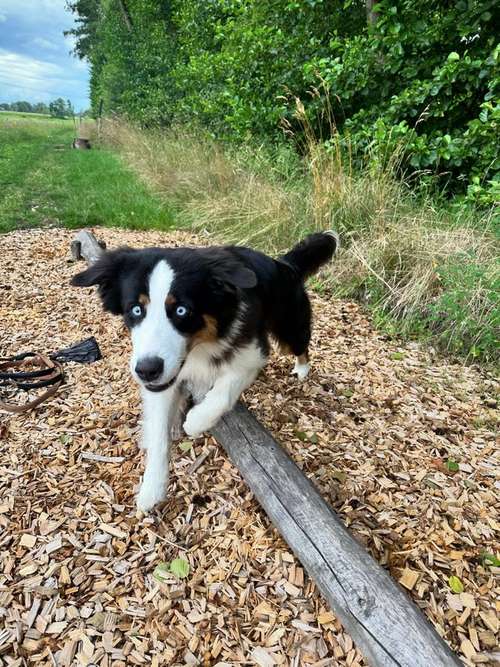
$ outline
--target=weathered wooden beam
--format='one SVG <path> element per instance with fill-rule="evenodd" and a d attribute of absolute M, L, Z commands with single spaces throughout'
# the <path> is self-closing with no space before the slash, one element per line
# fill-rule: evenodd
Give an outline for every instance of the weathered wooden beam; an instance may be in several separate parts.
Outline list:
<path fill-rule="evenodd" d="M 448 667 L 462 664 L 409 597 L 382 567 L 375 561 L 348 531 L 314 486 L 300 470 L 284 450 L 245 407 L 239 403 L 234 410 L 225 416 L 212 430 L 212 434 L 225 449 L 275 526 L 299 559 L 370 664 L 374 667 Z"/>

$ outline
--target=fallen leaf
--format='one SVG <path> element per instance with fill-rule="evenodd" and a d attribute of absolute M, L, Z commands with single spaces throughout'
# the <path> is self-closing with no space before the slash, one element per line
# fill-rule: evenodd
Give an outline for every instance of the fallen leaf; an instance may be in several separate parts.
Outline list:
<path fill-rule="evenodd" d="M 459 594 L 463 592 L 464 588 L 463 584 L 460 579 L 456 576 L 453 575 L 449 577 L 448 582 L 450 589 L 455 593 Z"/>
<path fill-rule="evenodd" d="M 167 562 L 160 562 L 155 568 L 153 572 L 153 577 L 162 584 L 165 580 L 168 579 L 170 574 L 169 565 Z"/>
<path fill-rule="evenodd" d="M 486 565 L 496 567 L 500 567 L 500 560 L 495 554 L 486 552 L 482 552 L 481 554 L 481 558 L 484 565 Z"/>
<path fill-rule="evenodd" d="M 170 572 L 179 578 L 186 578 L 189 574 L 190 568 L 189 563 L 185 560 L 181 558 L 178 558 L 173 560 L 170 564 L 169 568 Z"/>

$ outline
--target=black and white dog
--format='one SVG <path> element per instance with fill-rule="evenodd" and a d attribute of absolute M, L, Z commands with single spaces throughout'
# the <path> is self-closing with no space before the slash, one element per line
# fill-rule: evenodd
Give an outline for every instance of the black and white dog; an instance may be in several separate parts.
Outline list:
<path fill-rule="evenodd" d="M 339 239 L 334 232 L 313 233 L 278 260 L 246 247 L 120 249 L 104 253 L 98 261 L 72 279 L 72 285 L 85 287 L 97 285 L 104 309 L 122 316 L 131 333 L 133 348 L 130 371 L 140 385 L 143 402 L 143 446 L 147 451 L 147 463 L 137 502 L 139 510 L 147 511 L 165 498 L 168 480 L 169 452 L 173 429 L 183 417 L 187 393 L 193 396 L 194 405 L 187 413 L 183 426 L 185 433 L 194 437 L 210 429 L 222 415 L 233 407 L 241 394 L 255 379 L 267 360 L 269 349 L 268 335 L 273 336 L 284 350 L 297 356 L 294 371 L 301 380 L 309 373 L 308 348 L 311 332 L 311 309 L 303 281 L 333 257 Z"/>

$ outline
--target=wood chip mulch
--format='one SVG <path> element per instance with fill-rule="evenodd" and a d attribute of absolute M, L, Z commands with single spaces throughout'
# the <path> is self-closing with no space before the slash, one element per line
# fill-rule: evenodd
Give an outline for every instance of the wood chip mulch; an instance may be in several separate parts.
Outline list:
<path fill-rule="evenodd" d="M 65 364 L 67 382 L 57 395 L 30 413 L 16 416 L 0 412 L 0 665 L 114 665 L 248 665 L 362 666 L 365 662 L 302 568 L 273 527 L 220 447 L 208 437 L 175 449 L 168 502 L 148 518 L 135 515 L 134 493 L 143 468 L 142 453 L 137 447 L 140 413 L 138 393 L 127 372 L 129 342 L 120 319 L 103 314 L 95 294 L 67 286 L 70 278 L 83 265 L 70 262 L 69 245 L 74 233 L 58 229 L 14 232 L 0 237 L 0 356 L 30 350 L 53 352 L 95 334 L 104 360 L 88 366 Z M 500 518 L 498 449 L 496 439 L 498 385 L 489 374 L 440 359 L 432 350 L 393 343 L 374 331 L 358 305 L 314 296 L 315 327 L 310 378 L 302 385 L 290 376 L 291 360 L 276 354 L 245 399 L 370 552 L 403 586 L 466 665 L 498 665 L 499 570 Z M 132 232 L 102 229 L 96 232 L 111 247 L 203 242 L 186 233 Z M 187 578 L 153 576 L 156 566 L 182 557 L 191 566 Z"/>

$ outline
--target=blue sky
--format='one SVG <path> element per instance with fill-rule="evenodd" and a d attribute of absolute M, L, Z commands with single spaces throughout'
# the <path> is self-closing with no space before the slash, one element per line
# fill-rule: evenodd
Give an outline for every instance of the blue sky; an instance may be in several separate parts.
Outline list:
<path fill-rule="evenodd" d="M 66 0 L 0 0 L 0 102 L 10 102 L 20 100 L 26 100 L 32 102 L 47 102 L 57 97 L 71 100 L 77 111 L 88 108 L 88 65 L 71 55 L 73 44 L 72 38 L 65 38 L 62 33 L 73 26 L 73 15 L 65 9 Z"/>

